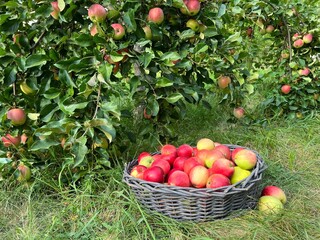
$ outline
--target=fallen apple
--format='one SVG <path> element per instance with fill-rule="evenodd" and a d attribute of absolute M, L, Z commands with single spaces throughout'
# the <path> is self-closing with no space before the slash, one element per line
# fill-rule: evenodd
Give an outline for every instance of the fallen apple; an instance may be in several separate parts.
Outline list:
<path fill-rule="evenodd" d="M 276 214 L 280 212 L 283 208 L 284 207 L 281 201 L 278 199 L 272 196 L 261 196 L 258 202 L 258 210 L 264 213 L 269 214 Z"/>
<path fill-rule="evenodd" d="M 264 189 L 262 191 L 261 196 L 272 196 L 278 199 L 284 204 L 285 204 L 287 200 L 286 195 L 282 189 L 276 186 L 271 185 L 264 187 Z"/>

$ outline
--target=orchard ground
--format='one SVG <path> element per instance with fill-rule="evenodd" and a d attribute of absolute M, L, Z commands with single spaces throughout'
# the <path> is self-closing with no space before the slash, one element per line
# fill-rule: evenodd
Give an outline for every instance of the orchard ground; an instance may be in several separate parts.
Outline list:
<path fill-rule="evenodd" d="M 57 181 L 50 180 L 53 176 L 43 175 L 35 180 L 29 188 L 13 183 L 3 183 L 0 192 L 0 239 L 7 239 L 262 239 L 320 239 L 320 190 L 319 176 L 320 170 L 320 155 L 318 146 L 320 141 L 320 119 L 318 115 L 301 120 L 275 120 L 264 127 L 244 124 L 241 119 L 233 123 L 226 122 L 227 115 L 215 100 L 211 100 L 214 110 L 210 111 L 202 107 L 190 106 L 185 120 L 179 123 L 179 139 L 171 144 L 194 143 L 201 137 L 207 137 L 219 142 L 236 144 L 246 146 L 256 150 L 262 155 L 268 166 L 263 179 L 263 185 L 276 185 L 280 187 L 286 192 L 288 200 L 285 206 L 285 210 L 279 214 L 266 216 L 255 210 L 249 211 L 244 211 L 242 215 L 230 219 L 204 223 L 178 222 L 155 213 L 151 214 L 143 210 L 129 190 L 128 186 L 122 182 L 123 163 L 134 158 L 139 151 L 154 151 L 141 145 L 132 146 L 131 153 L 118 160 L 119 166 L 105 173 L 104 179 L 88 178 L 79 185 L 71 188 L 65 188 Z"/>

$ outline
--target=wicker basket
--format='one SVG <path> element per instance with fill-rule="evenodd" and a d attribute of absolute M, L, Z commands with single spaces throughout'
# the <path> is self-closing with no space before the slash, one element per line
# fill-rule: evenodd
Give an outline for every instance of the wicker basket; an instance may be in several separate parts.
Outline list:
<path fill-rule="evenodd" d="M 233 214 L 238 210 L 249 209 L 255 208 L 261 192 L 262 173 L 267 167 L 261 156 L 257 152 L 253 150 L 257 155 L 258 160 L 256 165 L 249 177 L 233 185 L 228 186 L 215 189 L 203 188 L 199 189 L 190 187 L 181 187 L 171 186 L 159 183 L 155 183 L 146 181 L 130 176 L 131 169 L 137 164 L 137 160 L 133 160 L 126 165 L 124 170 L 123 181 L 126 182 L 135 195 L 139 202 L 148 209 L 156 211 L 174 219 L 182 221 L 194 221 L 198 222 L 208 221 L 216 219 L 224 218 Z M 225 144 L 232 150 L 238 147 L 246 148 L 241 146 Z"/>

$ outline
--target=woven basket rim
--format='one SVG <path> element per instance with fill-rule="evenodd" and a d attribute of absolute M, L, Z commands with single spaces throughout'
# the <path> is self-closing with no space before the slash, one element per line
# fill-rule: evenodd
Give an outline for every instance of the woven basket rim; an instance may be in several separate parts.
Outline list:
<path fill-rule="evenodd" d="M 171 193 L 177 195 L 185 195 L 185 194 L 189 195 L 204 196 L 208 195 L 217 194 L 220 196 L 232 194 L 243 191 L 247 191 L 253 186 L 255 181 L 261 180 L 262 176 L 262 172 L 267 168 L 267 166 L 264 161 L 260 154 L 256 151 L 250 148 L 238 145 L 228 144 L 222 144 L 232 148 L 236 148 L 241 147 L 252 151 L 256 153 L 258 161 L 256 165 L 253 169 L 248 177 L 234 184 L 218 188 L 205 188 L 183 187 L 167 185 L 166 184 L 147 181 L 133 177 L 130 174 L 131 169 L 137 164 L 137 158 L 125 164 L 123 175 L 123 181 L 127 183 L 130 187 L 136 187 L 145 188 L 149 190 L 163 192 Z M 157 154 L 158 152 L 153 153 Z"/>

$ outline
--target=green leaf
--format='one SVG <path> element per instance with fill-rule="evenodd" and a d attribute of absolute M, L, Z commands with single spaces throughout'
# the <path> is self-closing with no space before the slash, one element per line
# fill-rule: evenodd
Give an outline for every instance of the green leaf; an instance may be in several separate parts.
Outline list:
<path fill-rule="evenodd" d="M 164 61 L 168 60 L 173 61 L 180 59 L 182 57 L 176 52 L 167 52 L 163 54 L 160 58 L 160 60 Z"/>
<path fill-rule="evenodd" d="M 226 42 L 237 42 L 241 43 L 242 42 L 242 38 L 240 34 L 240 32 L 236 32 L 236 33 L 228 37 L 225 41 Z"/>
<path fill-rule="evenodd" d="M 103 119 L 99 118 L 100 119 L 94 119 L 86 122 L 85 125 L 88 126 L 93 127 L 98 129 L 103 132 L 110 142 L 115 138 L 116 132 L 113 126 L 107 119 Z"/>
<path fill-rule="evenodd" d="M 246 83 L 245 88 L 248 92 L 248 94 L 250 94 L 254 93 L 254 86 L 251 84 L 247 84 Z"/>
<path fill-rule="evenodd" d="M 155 87 L 157 88 L 168 87 L 173 85 L 172 79 L 171 81 L 170 79 L 163 77 L 162 77 L 158 79 Z"/>
<path fill-rule="evenodd" d="M 7 164 L 11 162 L 13 161 L 9 158 L 0 158 L 0 164 Z"/>
<path fill-rule="evenodd" d="M 26 59 L 26 63 L 25 68 L 29 68 L 37 66 L 40 66 L 46 64 L 47 60 L 47 56 L 45 55 L 32 55 L 30 56 Z"/>
<path fill-rule="evenodd" d="M 53 146 L 56 146 L 60 144 L 60 142 L 56 140 L 50 139 L 45 139 L 43 140 L 39 140 L 34 142 L 30 149 L 30 151 L 33 151 L 46 150 Z"/>
<path fill-rule="evenodd" d="M 4 77 L 5 77 L 4 81 L 7 86 L 9 86 L 15 82 L 16 80 L 17 71 L 16 67 L 10 66 L 12 67 L 9 67 L 5 68 L 4 73 Z"/>
<path fill-rule="evenodd" d="M 73 148 L 72 146 L 72 153 L 75 157 L 75 161 L 74 166 L 75 167 L 79 166 L 83 161 L 84 160 L 86 155 L 88 151 L 88 149 L 86 145 L 87 141 L 87 138 L 84 136 L 83 136 L 79 138 L 75 141 Z"/>
<path fill-rule="evenodd" d="M 125 14 L 123 16 L 123 20 L 124 20 L 127 32 L 132 32 L 136 31 L 137 27 L 137 25 L 135 19 L 135 12 L 137 8 L 140 4 L 136 4 L 136 9 L 130 9 L 129 11 L 125 12 Z"/>
<path fill-rule="evenodd" d="M 172 94 L 171 94 L 167 97 L 165 98 L 168 102 L 172 104 L 175 103 L 181 99 L 184 98 L 182 94 L 180 93 L 174 93 Z"/>
<path fill-rule="evenodd" d="M 64 83 L 68 86 L 73 87 L 75 88 L 76 86 L 72 80 L 69 74 L 66 70 L 60 70 L 59 73 L 59 80 Z"/>
<path fill-rule="evenodd" d="M 219 18 L 223 16 L 226 12 L 226 5 L 225 4 L 221 4 L 219 9 L 217 17 Z"/>
<path fill-rule="evenodd" d="M 79 36 L 75 38 L 75 43 L 80 46 L 83 47 L 87 47 L 91 46 L 95 44 L 93 41 L 92 36 L 88 34 L 80 34 Z"/>

